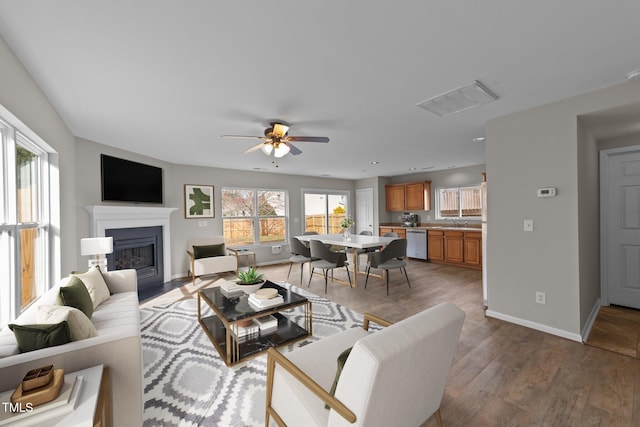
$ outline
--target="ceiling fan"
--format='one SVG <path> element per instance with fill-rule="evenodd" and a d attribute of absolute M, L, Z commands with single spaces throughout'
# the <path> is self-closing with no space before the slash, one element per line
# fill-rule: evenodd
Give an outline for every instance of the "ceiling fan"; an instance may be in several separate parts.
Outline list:
<path fill-rule="evenodd" d="M 329 137 L 299 136 L 292 136 L 287 134 L 290 126 L 282 122 L 271 122 L 269 127 L 265 129 L 264 136 L 230 135 L 223 135 L 220 137 L 235 138 L 255 138 L 265 140 L 245 150 L 244 153 L 248 153 L 260 149 L 269 157 L 272 153 L 275 158 L 280 158 L 290 152 L 293 155 L 297 155 L 303 152 L 291 143 L 293 141 L 306 142 L 329 143 Z"/>

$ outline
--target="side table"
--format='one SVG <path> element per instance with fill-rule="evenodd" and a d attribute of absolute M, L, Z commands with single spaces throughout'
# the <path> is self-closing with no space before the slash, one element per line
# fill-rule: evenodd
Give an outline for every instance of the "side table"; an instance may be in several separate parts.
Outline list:
<path fill-rule="evenodd" d="M 45 411 L 18 419 L 10 425 L 21 426 L 57 427 L 76 426 L 112 427 L 110 372 L 109 368 L 99 365 L 93 367 L 65 374 L 65 380 L 79 376 L 83 377 L 81 389 L 74 410 L 69 413 L 62 414 L 54 409 L 49 413 Z"/>
<path fill-rule="evenodd" d="M 247 267 L 251 266 L 256 269 L 256 256 L 255 252 L 247 249 L 233 248 L 228 248 L 228 250 L 232 252 L 237 259 L 239 269 L 241 262 L 241 257 L 246 257 L 246 265 Z"/>

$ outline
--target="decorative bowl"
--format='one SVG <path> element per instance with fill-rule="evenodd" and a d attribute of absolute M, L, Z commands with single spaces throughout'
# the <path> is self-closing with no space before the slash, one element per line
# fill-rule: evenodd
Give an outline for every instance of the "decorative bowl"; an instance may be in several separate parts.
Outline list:
<path fill-rule="evenodd" d="M 249 294 L 253 293 L 259 289 L 264 285 L 264 280 L 261 281 L 255 284 L 249 284 L 237 283 L 237 284 L 245 294 L 249 295 Z"/>

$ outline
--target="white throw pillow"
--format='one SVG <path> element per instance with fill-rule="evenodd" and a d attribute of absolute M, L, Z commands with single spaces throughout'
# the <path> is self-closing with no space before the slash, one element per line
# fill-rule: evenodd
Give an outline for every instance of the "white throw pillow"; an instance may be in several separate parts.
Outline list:
<path fill-rule="evenodd" d="M 98 267 L 91 267 L 86 273 L 74 274 L 77 277 L 83 282 L 88 291 L 92 301 L 94 310 L 102 303 L 106 301 L 110 298 L 110 291 Z"/>
<path fill-rule="evenodd" d="M 97 336 L 97 330 L 91 321 L 83 312 L 76 308 L 68 306 L 50 305 L 40 305 L 36 313 L 36 321 L 40 324 L 55 324 L 63 321 L 67 321 L 70 331 L 72 341 L 76 341 Z"/>

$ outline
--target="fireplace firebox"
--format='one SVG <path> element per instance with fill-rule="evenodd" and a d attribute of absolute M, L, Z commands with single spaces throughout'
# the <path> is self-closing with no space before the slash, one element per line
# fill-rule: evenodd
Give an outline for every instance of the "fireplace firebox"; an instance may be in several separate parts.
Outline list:
<path fill-rule="evenodd" d="M 105 229 L 105 237 L 113 237 L 113 253 L 107 255 L 108 270 L 134 269 L 137 271 L 139 290 L 164 283 L 163 254 L 163 231 L 161 226 Z"/>

